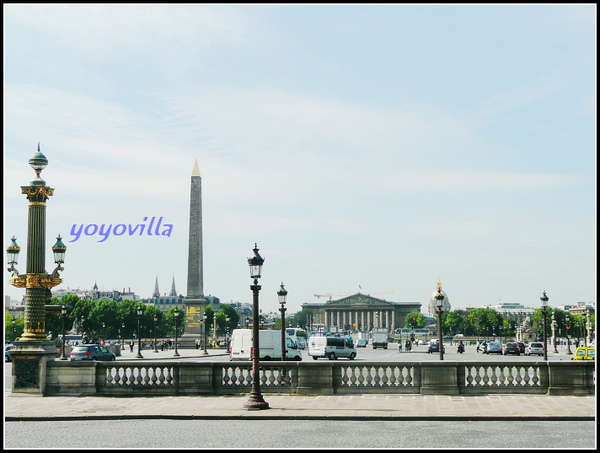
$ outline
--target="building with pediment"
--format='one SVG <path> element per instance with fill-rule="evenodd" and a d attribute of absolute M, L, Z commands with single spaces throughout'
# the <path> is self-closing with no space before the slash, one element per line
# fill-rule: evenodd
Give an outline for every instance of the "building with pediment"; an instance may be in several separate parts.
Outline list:
<path fill-rule="evenodd" d="M 331 300 L 324 303 L 304 303 L 301 308 L 313 311 L 313 324 L 324 326 L 327 331 L 338 330 L 356 330 L 365 332 L 378 327 L 387 328 L 391 331 L 400 327 L 404 327 L 406 315 L 412 312 L 420 312 L 421 302 L 392 302 L 359 293 L 336 300 Z"/>

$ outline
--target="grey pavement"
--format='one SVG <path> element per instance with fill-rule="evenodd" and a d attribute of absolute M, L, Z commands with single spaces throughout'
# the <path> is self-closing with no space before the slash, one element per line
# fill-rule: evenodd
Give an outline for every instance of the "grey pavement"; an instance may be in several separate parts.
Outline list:
<path fill-rule="evenodd" d="M 350 395 L 312 396 L 262 394 L 271 407 L 261 411 L 250 411 L 242 408 L 249 396 L 167 396 L 145 397 L 107 397 L 101 396 L 71 397 L 65 396 L 47 397 L 23 394 L 14 394 L 5 388 L 4 408 L 6 421 L 62 420 L 157 419 L 273 419 L 384 420 L 541 420 L 594 421 L 596 413 L 596 395 L 585 396 L 505 395 L 467 396 L 372 394 Z"/>

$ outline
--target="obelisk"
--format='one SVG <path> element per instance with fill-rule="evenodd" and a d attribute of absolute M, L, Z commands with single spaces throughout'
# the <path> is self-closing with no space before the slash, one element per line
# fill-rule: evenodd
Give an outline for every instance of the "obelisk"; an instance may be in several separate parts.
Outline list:
<path fill-rule="evenodd" d="M 201 188 L 201 179 L 197 160 L 196 159 L 191 178 L 190 209 L 189 239 L 188 254 L 188 266 L 187 295 L 184 300 L 185 306 L 185 330 L 182 339 L 182 347 L 193 347 L 196 339 L 200 338 L 202 317 L 204 311 L 204 307 L 207 303 L 203 296 L 203 266 L 202 243 L 202 211 Z"/>

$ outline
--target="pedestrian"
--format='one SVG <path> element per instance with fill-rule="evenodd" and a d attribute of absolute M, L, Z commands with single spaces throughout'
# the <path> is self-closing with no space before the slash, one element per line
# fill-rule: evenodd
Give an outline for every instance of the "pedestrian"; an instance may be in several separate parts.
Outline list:
<path fill-rule="evenodd" d="M 398 343 L 398 352 L 402 352 L 402 343 L 400 340 Z"/>
<path fill-rule="evenodd" d="M 134 342 L 132 339 L 129 344 L 130 348 L 130 352 L 132 352 L 133 354 Z"/>

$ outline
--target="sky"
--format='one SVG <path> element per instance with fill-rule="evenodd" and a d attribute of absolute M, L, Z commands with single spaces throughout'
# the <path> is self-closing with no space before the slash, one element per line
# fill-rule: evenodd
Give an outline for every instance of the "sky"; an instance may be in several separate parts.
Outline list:
<path fill-rule="evenodd" d="M 4 251 L 14 234 L 21 249 L 18 272 L 25 273 L 28 201 L 20 190 L 36 176 L 27 161 L 39 147 L 50 163 L 40 176 L 56 192 L 47 202 L 46 271 L 54 270 L 51 247 L 60 233 L 67 248 L 61 288 L 130 290 L 144 298 L 151 297 L 157 276 L 161 293 L 169 293 L 173 277 L 179 294 L 187 294 L 190 179 L 196 159 L 202 176 L 204 294 L 218 296 L 222 303 L 253 302 L 248 262 L 256 242 L 264 260 L 260 306 L 266 312 L 279 310 L 277 292 L 282 281 L 288 293 L 288 312 L 299 311 L 303 303 L 324 302 L 360 292 L 394 302 L 421 302 L 424 314 L 439 278 L 454 310 L 508 302 L 538 307 L 544 290 L 552 307 L 596 300 L 596 5 L 409 5 L 75 4 L 4 4 Z M 7 271 L 3 289 L 12 299 L 21 300 L 26 290 L 9 286 Z M 154 219 L 151 236 L 137 233 Z M 118 235 L 105 233 L 119 224 Z"/>

